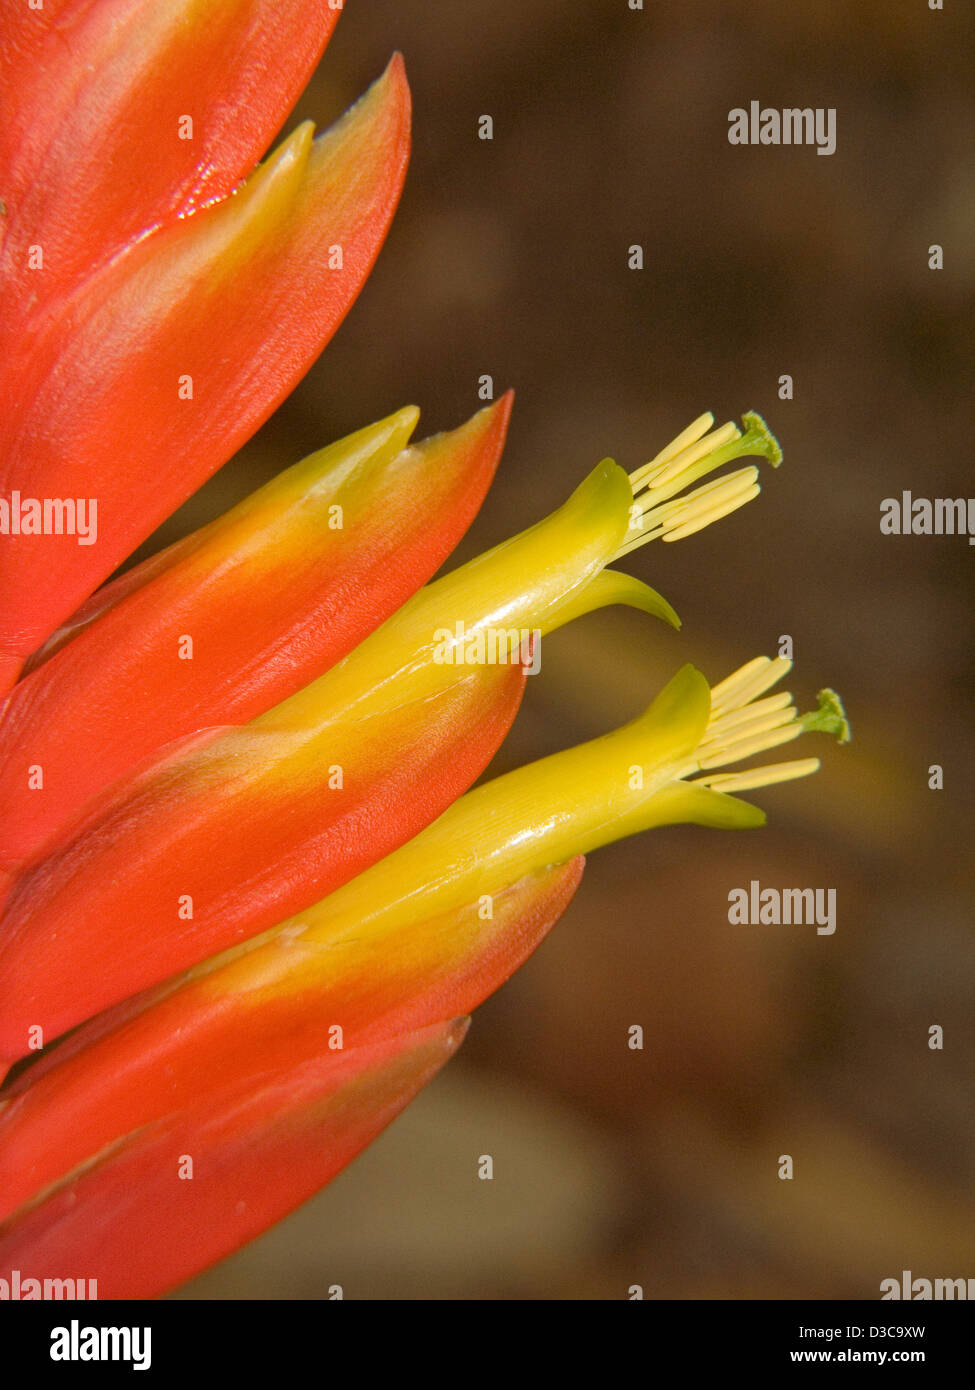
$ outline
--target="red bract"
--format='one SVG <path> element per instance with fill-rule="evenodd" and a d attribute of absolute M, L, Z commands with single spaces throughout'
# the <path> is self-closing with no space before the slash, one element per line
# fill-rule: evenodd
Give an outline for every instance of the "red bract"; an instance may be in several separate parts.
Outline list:
<path fill-rule="evenodd" d="M 492 895 L 490 918 L 476 899 L 441 913 L 418 910 L 396 931 L 383 934 L 366 923 L 362 940 L 306 944 L 297 928 L 232 962 L 195 972 L 175 985 L 126 1003 L 85 1025 L 30 1071 L 28 1084 L 14 1086 L 0 1112 L 0 1221 L 32 1195 L 126 1135 L 196 1105 L 207 1104 L 227 1086 L 287 1066 L 291 1058 L 370 1047 L 390 1037 L 430 1026 L 474 1009 L 525 961 L 567 906 L 581 878 L 584 860 L 577 856 L 565 865 L 528 875 Z M 347 888 L 355 896 L 358 880 Z"/>
<path fill-rule="evenodd" d="M 0 584 L 0 670 L 11 680 L 22 662 L 134 548 L 254 432 L 300 379 L 335 331 L 363 284 L 387 231 L 404 179 L 409 143 L 409 95 L 401 60 L 395 58 L 383 78 L 334 128 L 314 141 L 310 125 L 301 126 L 233 197 L 176 220 L 134 243 L 73 288 L 68 300 L 42 301 L 8 354 L 3 380 L 10 403 L 0 435 L 0 492 L 7 510 Z"/>
<path fill-rule="evenodd" d="M 0 126 L 0 185 L 6 205 L 0 264 L 7 286 L 6 325 L 21 331 L 28 316 L 142 234 L 204 204 L 226 197 L 258 161 L 284 120 L 325 47 L 341 11 L 326 0 L 116 0 L 47 0 L 36 8 L 25 3 L 6 5 L 0 17 L 0 80 L 5 96 L 4 122 Z M 43 274 L 30 265 L 32 244 L 43 251 Z"/>
<path fill-rule="evenodd" d="M 102 1298 L 149 1298 L 174 1286 L 254 1237 L 312 1195 L 373 1140 L 454 1053 L 466 1032 L 466 1020 L 393 1037 L 347 1053 L 304 1053 L 296 1046 L 283 1067 L 239 1082 L 121 1140 L 82 1170 L 71 1174 L 0 1228 L 0 1269 L 8 1280 L 16 1269 L 21 1279 L 59 1277 L 65 1269 L 84 1269 Z"/>
<path fill-rule="evenodd" d="M 28 1051 L 39 1027 L 47 1042 L 90 1015 L 263 929 L 316 900 L 413 836 L 461 794 L 483 770 L 508 730 L 523 692 L 525 673 L 517 664 L 475 668 L 451 679 L 436 696 L 387 706 L 367 718 L 302 726 L 277 720 L 226 732 L 198 750 L 164 762 L 131 783 L 80 829 L 74 840 L 16 880 L 5 905 L 0 953 L 0 1058 L 9 1063 Z"/>
<path fill-rule="evenodd" d="M 405 448 L 419 412 L 407 409 L 293 466 L 220 519 L 105 586 L 53 641 L 54 653 L 14 688 L 0 719 L 0 865 L 11 867 L 58 843 L 91 797 L 176 740 L 213 726 L 244 723 L 290 695 L 345 656 L 440 566 L 472 520 L 493 476 L 502 449 L 511 403 L 510 394 L 457 430 Z"/>

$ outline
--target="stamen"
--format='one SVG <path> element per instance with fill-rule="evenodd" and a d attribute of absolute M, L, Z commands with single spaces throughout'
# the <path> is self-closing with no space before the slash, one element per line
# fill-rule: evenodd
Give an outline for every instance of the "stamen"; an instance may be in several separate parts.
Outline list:
<path fill-rule="evenodd" d="M 648 475 L 674 457 L 695 442 L 714 426 L 714 415 L 708 411 L 696 419 L 649 462 L 636 472 L 637 474 Z M 636 475 L 631 475 L 632 482 Z"/>
<path fill-rule="evenodd" d="M 772 764 L 742 772 L 723 775 L 711 775 L 696 779 L 694 784 L 707 786 L 716 791 L 727 793 L 736 793 L 805 777 L 817 771 L 820 765 L 819 758 L 809 758 L 795 761 Z"/>
<path fill-rule="evenodd" d="M 713 714 L 708 727 L 708 737 L 715 737 L 719 730 L 723 733 L 778 710 L 791 706 L 792 696 L 787 691 L 755 702 L 743 708 L 733 710 L 715 719 Z"/>
<path fill-rule="evenodd" d="M 841 742 L 849 741 L 850 731 L 839 696 L 829 688 L 819 693 L 817 710 L 799 716 L 787 691 L 762 699 L 756 699 L 791 669 L 791 662 L 783 658 L 755 658 L 711 690 L 712 714 L 691 766 L 680 775 L 692 778 L 694 770 L 714 769 L 738 762 L 788 742 L 807 732 L 832 732 Z M 694 779 L 693 784 L 725 792 L 741 791 L 807 775 L 820 766 L 816 758 L 749 769 L 741 773 L 713 774 Z"/>
<path fill-rule="evenodd" d="M 648 506 L 652 506 L 671 497 L 736 455 L 730 454 L 723 457 L 715 457 L 719 450 L 735 443 L 741 439 L 741 432 L 733 425 L 729 424 L 709 436 L 649 473 L 649 464 L 629 475 L 634 495 L 647 494 L 642 500 Z"/>
<path fill-rule="evenodd" d="M 734 742 L 723 748 L 715 748 L 709 757 L 698 756 L 698 766 L 702 768 L 711 768 L 741 761 L 755 754 L 763 752 L 799 737 L 803 730 L 802 726 L 798 720 L 794 719 L 784 727 L 778 725 L 772 732 L 756 733 L 754 737 Z"/>
<path fill-rule="evenodd" d="M 741 432 L 732 422 L 728 422 L 671 458 L 642 479 L 641 486 L 661 489 L 681 475 L 687 473 L 701 460 L 726 445 L 741 438 Z"/>
<path fill-rule="evenodd" d="M 750 465 L 701 485 L 691 493 L 662 504 L 657 510 L 666 512 L 686 506 L 690 501 L 714 493 L 727 485 L 730 480 L 747 477 L 753 480 L 758 479 L 758 467 Z"/>
<path fill-rule="evenodd" d="M 758 496 L 761 488 L 757 481 L 757 469 L 745 471 L 753 473 L 753 477 L 747 480 L 742 477 L 727 480 L 730 485 L 717 491 L 709 500 L 709 505 L 705 507 L 700 506 L 689 509 L 690 515 L 682 514 L 678 525 L 667 528 L 662 538 L 666 542 L 673 542 L 687 537 L 730 514 Z"/>
<path fill-rule="evenodd" d="M 786 707 L 757 715 L 751 719 L 737 722 L 728 729 L 721 724 L 709 730 L 700 748 L 710 756 L 712 750 L 727 749 L 744 740 L 749 740 L 764 732 L 770 732 L 796 720 L 797 711 L 791 703 Z"/>
<path fill-rule="evenodd" d="M 705 484 L 686 495 L 655 505 L 652 498 L 648 497 L 638 500 L 637 505 L 641 506 L 640 521 L 645 529 L 649 520 L 652 525 L 681 516 L 702 506 L 707 507 L 713 505 L 716 493 L 721 493 L 733 482 L 737 488 L 748 485 L 757 480 L 758 470 L 753 465 Z"/>
<path fill-rule="evenodd" d="M 734 709 L 741 708 L 763 694 L 787 674 L 791 670 L 792 662 L 784 658 L 756 658 L 712 690 L 712 721 Z"/>
<path fill-rule="evenodd" d="M 730 707 L 737 707 L 740 703 L 737 697 L 738 690 L 746 685 L 758 671 L 766 671 L 772 660 L 763 656 L 754 659 L 736 671 L 711 689 L 711 719 L 715 719 L 721 711 Z"/>
<path fill-rule="evenodd" d="M 757 467 L 750 466 L 708 483 L 689 494 L 641 513 L 639 524 L 631 528 L 631 538 L 624 541 L 614 558 L 618 559 L 659 536 L 666 541 L 673 541 L 700 529 L 743 505 L 759 492 Z"/>
<path fill-rule="evenodd" d="M 760 490 L 757 469 L 753 466 L 716 479 L 692 492 L 687 491 L 695 482 L 735 458 L 752 455 L 764 457 L 776 467 L 781 460 L 780 448 L 760 416 L 750 412 L 743 417 L 744 433 L 730 422 L 712 431 L 713 415 L 702 415 L 655 458 L 629 475 L 635 506 L 630 527 L 614 558 L 618 559 L 654 539 L 678 540 L 695 533 L 752 500 Z"/>

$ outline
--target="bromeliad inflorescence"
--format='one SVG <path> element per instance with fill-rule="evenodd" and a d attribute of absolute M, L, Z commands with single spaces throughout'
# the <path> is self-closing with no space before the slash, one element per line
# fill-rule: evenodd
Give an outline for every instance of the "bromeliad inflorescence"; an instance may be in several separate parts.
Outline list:
<path fill-rule="evenodd" d="M 553 514 L 444 577 L 431 579 L 477 513 L 503 448 L 511 394 L 453 431 L 412 446 L 418 411 L 408 407 L 297 464 L 221 518 L 97 590 L 139 541 L 253 432 L 320 351 L 361 287 L 391 219 L 405 169 L 410 104 L 401 61 L 323 138 L 303 125 L 238 189 L 322 50 L 337 12 L 321 0 L 226 0 L 216 20 L 195 0 L 155 9 L 147 0 L 52 1 L 43 10 L 4 15 L 5 79 L 17 113 L 0 143 L 7 400 L 2 469 L 9 497 L 86 497 L 97 504 L 98 542 L 80 547 L 63 531 L 7 526 L 0 551 L 0 671 L 9 690 L 0 720 L 0 1063 L 33 1057 L 0 1093 L 0 1270 L 41 1278 L 78 1265 L 97 1277 L 102 1297 L 154 1296 L 234 1249 L 313 1193 L 375 1136 L 458 1047 L 471 1011 L 525 960 L 572 899 L 588 852 L 622 836 L 671 822 L 749 828 L 764 816 L 734 793 L 814 772 L 815 758 L 736 768 L 808 731 L 849 735 L 839 698 L 826 690 L 815 713 L 799 716 L 788 694 L 770 694 L 789 664 L 760 657 L 715 687 L 686 665 L 642 716 L 620 730 L 472 789 L 515 717 L 526 680 L 524 646 L 583 614 L 621 602 L 679 626 L 665 598 L 612 564 L 650 541 L 685 539 L 758 495 L 756 458 L 779 464 L 779 446 L 757 414 L 717 429 L 705 414 L 634 474 L 604 459 Z M 196 1156 L 194 1182 L 177 1183 L 177 1156 Z"/>

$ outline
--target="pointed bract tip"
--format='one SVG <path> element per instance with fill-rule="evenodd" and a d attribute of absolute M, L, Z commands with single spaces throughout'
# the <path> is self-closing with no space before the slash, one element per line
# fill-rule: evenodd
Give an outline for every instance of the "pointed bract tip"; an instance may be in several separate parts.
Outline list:
<path fill-rule="evenodd" d="M 486 407 L 485 413 L 497 418 L 500 427 L 506 432 L 514 405 L 515 394 L 514 389 L 510 388 L 494 402 Z"/>
<path fill-rule="evenodd" d="M 393 55 L 382 74 L 373 85 L 372 90 L 388 91 L 395 95 L 397 103 L 403 105 L 408 112 L 411 104 L 411 94 L 406 72 L 405 60 L 401 52 L 397 50 Z"/>
<path fill-rule="evenodd" d="M 231 196 L 235 198 L 246 192 L 252 193 L 264 183 L 283 176 L 297 179 L 304 168 L 312 149 L 315 132 L 314 122 L 307 120 L 299 125 L 262 162 L 247 181 Z"/>
<path fill-rule="evenodd" d="M 449 1052 L 455 1051 L 465 1039 L 471 1023 L 471 1016 L 464 1016 L 453 1020 L 447 1027 L 444 1036 L 444 1045 Z"/>
<path fill-rule="evenodd" d="M 514 391 L 509 389 L 500 397 L 484 406 L 473 415 L 462 428 L 472 428 L 485 430 L 497 430 L 500 434 L 501 443 L 499 448 L 503 447 L 514 403 Z"/>
<path fill-rule="evenodd" d="M 421 417 L 421 411 L 418 406 L 410 404 L 402 407 L 390 413 L 381 423 L 391 429 L 400 429 L 408 432 L 408 437 L 414 433 Z"/>
<path fill-rule="evenodd" d="M 371 142 L 378 138 L 387 142 L 385 160 L 387 169 L 408 157 L 410 145 L 411 95 L 402 55 L 397 52 L 384 71 L 334 123 L 317 135 L 314 144 L 316 150 L 329 151 L 336 137 L 341 137 L 363 125 Z M 354 179 L 355 173 L 350 171 L 350 178 Z"/>

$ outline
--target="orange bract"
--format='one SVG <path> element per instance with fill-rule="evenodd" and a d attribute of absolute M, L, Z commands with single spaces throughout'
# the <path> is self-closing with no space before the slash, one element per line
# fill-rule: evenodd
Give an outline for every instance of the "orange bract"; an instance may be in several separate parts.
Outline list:
<path fill-rule="evenodd" d="M 12 681 L 21 664 L 160 523 L 255 431 L 301 378 L 332 336 L 360 290 L 384 239 L 403 184 L 409 148 L 409 94 L 401 59 L 395 58 L 381 81 L 330 131 L 315 140 L 304 125 L 232 196 L 128 241 L 120 253 L 63 289 L 55 280 L 48 288 L 43 226 L 34 230 L 40 263 L 22 268 L 16 241 L 3 254 L 15 305 L 24 303 L 23 276 L 33 276 L 29 313 L 14 313 L 5 343 L 4 387 L 9 404 L 0 427 L 0 491 L 10 511 L 0 570 L 0 674 Z M 54 499 L 87 509 L 85 537 L 46 527 L 43 508 Z"/>

